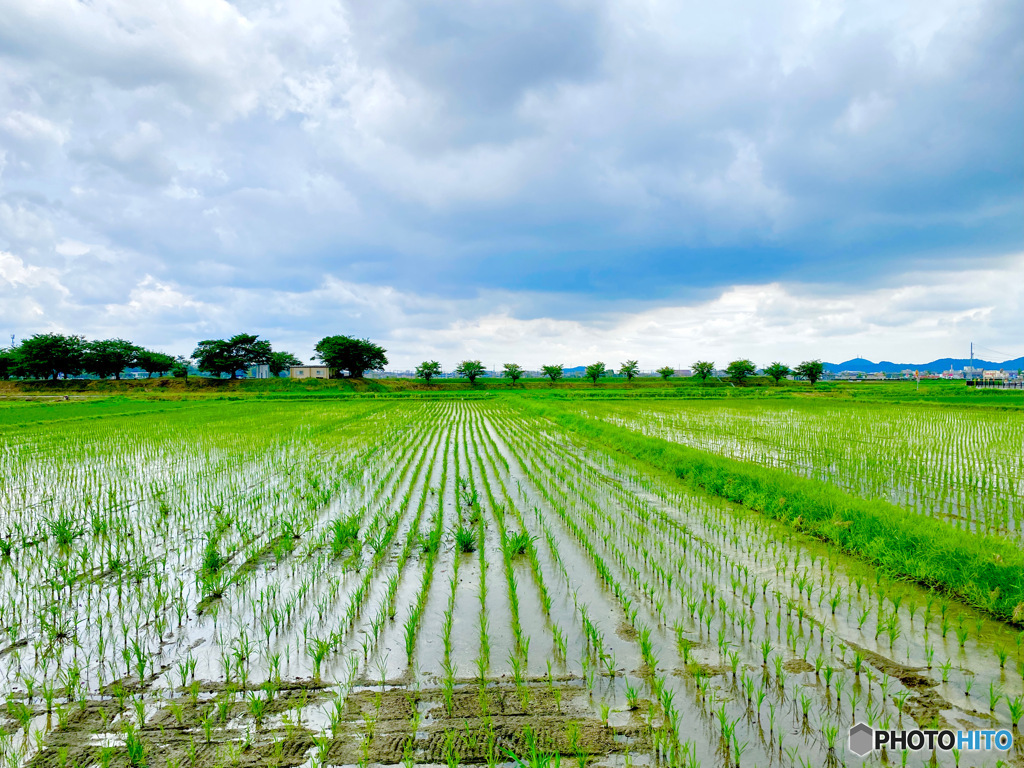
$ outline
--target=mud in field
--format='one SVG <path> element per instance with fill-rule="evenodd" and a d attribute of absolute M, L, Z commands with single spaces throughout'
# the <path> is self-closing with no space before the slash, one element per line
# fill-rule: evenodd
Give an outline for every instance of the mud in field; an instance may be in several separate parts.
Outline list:
<path fill-rule="evenodd" d="M 534 749 L 576 760 L 583 756 L 588 765 L 617 762 L 628 755 L 634 761 L 647 763 L 652 747 L 649 727 L 637 712 L 613 712 L 603 721 L 582 679 L 535 680 L 514 684 L 506 682 L 460 683 L 452 688 L 360 687 L 341 700 L 332 690 L 300 684 L 283 684 L 256 720 L 249 703 L 255 692 L 206 685 L 202 694 L 164 701 L 156 710 L 148 709 L 143 727 L 133 727 L 129 737 L 127 724 L 139 721 L 134 706 L 120 708 L 115 700 L 75 702 L 58 725 L 55 715 L 43 747 L 27 765 L 51 768 L 130 765 L 130 740 L 138 740 L 150 765 L 280 767 L 299 766 L 311 760 L 318 765 L 442 763 L 483 764 L 505 763 Z"/>

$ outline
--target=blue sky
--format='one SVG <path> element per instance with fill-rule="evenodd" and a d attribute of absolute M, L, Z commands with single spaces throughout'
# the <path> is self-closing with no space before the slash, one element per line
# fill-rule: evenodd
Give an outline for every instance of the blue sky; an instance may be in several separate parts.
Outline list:
<path fill-rule="evenodd" d="M 758 362 L 863 356 L 913 362 L 963 354 L 969 341 L 1024 355 L 1024 7 L 1018 2 L 686 2 L 547 0 L 325 2 L 0 0 L 0 333 L 20 336 L 51 330 L 124 337 L 174 353 L 189 352 L 197 340 L 250 330 L 306 359 L 320 336 L 343 332 L 376 339 L 390 350 L 394 369 L 435 357 L 448 367 L 467 357 L 528 365 L 638 359 L 643 367 L 748 357 Z"/>

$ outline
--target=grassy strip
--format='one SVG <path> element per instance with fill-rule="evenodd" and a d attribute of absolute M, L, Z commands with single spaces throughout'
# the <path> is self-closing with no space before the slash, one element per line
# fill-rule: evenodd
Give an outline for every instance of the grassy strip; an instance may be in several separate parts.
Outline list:
<path fill-rule="evenodd" d="M 860 498 L 827 483 L 707 453 L 545 405 L 522 402 L 523 409 L 546 418 L 580 438 L 671 473 L 686 484 L 791 525 L 897 575 L 953 595 L 1006 621 L 1024 625 L 1024 553 L 1013 543 L 1003 538 L 970 533 L 883 501 Z"/>

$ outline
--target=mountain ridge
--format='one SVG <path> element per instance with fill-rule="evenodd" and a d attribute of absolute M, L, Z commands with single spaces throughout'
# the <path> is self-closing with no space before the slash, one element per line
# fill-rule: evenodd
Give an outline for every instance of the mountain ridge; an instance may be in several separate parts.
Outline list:
<path fill-rule="evenodd" d="M 930 371 L 936 373 L 952 369 L 959 371 L 972 364 L 970 358 L 941 358 L 925 363 L 896 363 L 888 361 L 873 362 L 864 358 L 854 358 L 840 363 L 824 363 L 825 370 L 834 373 L 842 371 L 861 371 L 867 373 L 881 372 L 886 373 L 898 373 L 904 370 Z M 990 370 L 1016 370 L 1024 368 L 1024 356 L 998 363 L 974 358 L 973 363 L 975 368 Z"/>

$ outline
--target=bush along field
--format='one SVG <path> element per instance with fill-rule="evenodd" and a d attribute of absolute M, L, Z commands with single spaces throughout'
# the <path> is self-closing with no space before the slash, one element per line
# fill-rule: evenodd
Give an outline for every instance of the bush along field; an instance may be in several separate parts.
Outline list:
<path fill-rule="evenodd" d="M 1015 728 L 1024 713 L 1024 639 L 1013 616 L 1022 572 L 1016 541 L 891 503 L 854 495 L 813 475 L 691 448 L 580 413 L 580 403 L 495 399 L 246 401 L 33 405 L 0 409 L 5 440 L 0 445 L 0 680 L 0 755 L 7 766 L 313 766 L 385 764 L 791 766 L 862 764 L 846 747 L 847 730 L 854 721 L 881 727 Z M 1009 753 L 875 753 L 868 764 L 1020 764 L 1021 751 Z"/>

